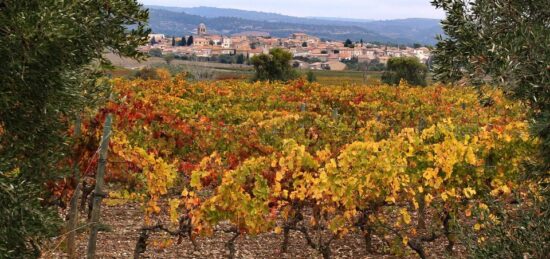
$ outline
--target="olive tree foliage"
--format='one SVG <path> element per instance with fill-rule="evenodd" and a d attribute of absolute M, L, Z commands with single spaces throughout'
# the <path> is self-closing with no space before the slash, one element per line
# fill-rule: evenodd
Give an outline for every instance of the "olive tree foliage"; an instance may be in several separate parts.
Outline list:
<path fill-rule="evenodd" d="M 12 201 L 29 200 L 24 206 L 43 206 L 47 201 L 38 202 L 38 198 L 44 198 L 44 183 L 66 174 L 67 170 L 61 167 L 59 162 L 70 155 L 69 140 L 66 134 L 76 114 L 101 102 L 106 95 L 106 85 L 96 80 L 100 75 L 100 69 L 106 62 L 101 55 L 108 51 L 121 55 L 136 58 L 143 57 L 135 48 L 146 43 L 150 31 L 146 26 L 149 12 L 134 0 L 0 0 L 0 186 L 0 196 L 12 197 Z M 0 222 L 7 223 L 19 220 L 20 224 L 1 226 L 11 228 L 7 233 L 18 238 L 0 239 L 0 257 L 6 254 L 22 254 L 26 251 L 37 249 L 38 233 L 46 233 L 48 222 L 31 220 L 48 214 L 46 208 L 21 209 L 15 206 L 0 213 Z M 2 199 L 2 205 L 11 204 L 9 200 Z M 25 182 L 25 188 L 15 188 Z M 32 191 L 36 195 L 27 195 Z"/>
<path fill-rule="evenodd" d="M 541 162 L 528 164 L 525 178 L 538 183 L 538 192 L 543 196 L 522 201 L 522 205 L 529 209 L 521 211 L 520 216 L 512 217 L 503 212 L 503 224 L 491 230 L 493 238 L 484 245 L 475 247 L 473 256 L 513 258 L 524 257 L 541 258 L 550 254 L 550 210 L 549 206 L 550 192 L 549 186 L 550 164 L 550 13 L 549 2 L 544 0 L 433 0 L 432 5 L 443 10 L 448 14 L 442 24 L 446 37 L 439 37 L 439 42 L 434 50 L 433 67 L 436 79 L 445 82 L 452 83 L 463 80 L 475 85 L 490 84 L 502 88 L 508 95 L 521 101 L 530 107 L 532 131 L 541 141 Z"/>
<path fill-rule="evenodd" d="M 166 65 L 170 65 L 172 62 L 176 57 L 173 53 L 169 53 L 163 56 L 164 61 L 168 64 Z"/>
<path fill-rule="evenodd" d="M 37 188 L 34 188 L 24 181 L 16 182 L 8 182 L 4 180 L 0 180 L 0 258 L 35 258 L 40 256 L 40 240 L 47 237 L 50 233 L 54 233 L 60 226 L 58 216 L 55 210 L 45 210 L 37 197 L 41 195 L 41 191 Z"/>
<path fill-rule="evenodd" d="M 395 57 L 397 58 L 392 58 L 388 61 L 386 69 L 382 76 L 382 82 L 392 85 L 398 85 L 402 79 L 412 85 L 423 86 L 427 86 L 426 78 L 428 70 L 426 65 L 422 64 L 418 58 L 414 57 Z"/>
<path fill-rule="evenodd" d="M 252 57 L 251 62 L 255 69 L 256 73 L 254 79 L 256 81 L 288 81 L 294 79 L 298 77 L 298 73 L 293 69 L 290 63 L 292 59 L 292 54 L 285 50 L 278 48 L 274 48 L 269 51 L 269 54 L 262 54 Z"/>
<path fill-rule="evenodd" d="M 529 104 L 532 108 L 535 132 L 546 141 L 543 147 L 546 157 L 550 158 L 550 23 L 550 9 L 547 1 L 539 0 L 478 0 L 474 1 L 452 0 L 436 0 L 431 3 L 447 12 L 447 17 L 442 23 L 443 29 L 447 37 L 439 37 L 439 41 L 434 51 L 433 67 L 436 79 L 446 82 L 455 82 L 465 78 L 475 84 L 490 83 L 502 87 L 508 94 Z"/>

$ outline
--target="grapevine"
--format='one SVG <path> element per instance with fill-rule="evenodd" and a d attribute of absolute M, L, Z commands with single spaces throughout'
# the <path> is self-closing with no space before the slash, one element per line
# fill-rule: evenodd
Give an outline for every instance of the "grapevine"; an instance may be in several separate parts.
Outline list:
<path fill-rule="evenodd" d="M 91 141 L 98 136 L 92 126 L 109 112 L 115 113 L 114 135 L 111 147 L 114 162 L 109 164 L 109 180 L 118 182 L 142 198 L 145 216 L 144 229 L 168 229 L 158 224 L 163 213 L 168 214 L 172 225 L 186 231 L 172 232 L 181 238 L 184 234 L 193 241 L 199 235 L 213 235 L 222 226 L 231 226 L 224 230 L 235 234 L 226 244 L 234 256 L 235 243 L 240 235 L 256 235 L 273 232 L 281 235 L 283 252 L 287 251 L 290 231 L 298 231 L 310 246 L 329 259 L 333 240 L 357 234 L 364 237 L 366 250 L 370 252 L 388 252 L 398 255 L 414 252 L 424 258 L 427 254 L 424 244 L 444 237 L 450 252 L 455 244 L 458 226 L 480 230 L 490 224 L 498 224 L 498 217 L 478 198 L 490 196 L 502 202 L 529 184 L 518 181 L 522 163 L 532 158 L 538 140 L 529 136 L 523 104 L 507 100 L 501 92 L 488 88 L 481 90 L 494 101 L 490 106 L 481 105 L 477 99 L 479 93 L 471 87 L 454 88 L 438 85 L 421 88 L 402 85 L 396 87 L 384 85 L 366 86 L 328 86 L 298 81 L 287 83 L 249 83 L 241 81 L 223 81 L 187 83 L 182 75 L 172 78 L 161 71 L 161 80 L 113 80 L 115 101 L 88 123 L 86 133 Z M 384 247 L 375 247 L 372 242 L 375 237 L 384 240 Z M 83 159 L 91 156 L 90 152 L 82 152 Z"/>

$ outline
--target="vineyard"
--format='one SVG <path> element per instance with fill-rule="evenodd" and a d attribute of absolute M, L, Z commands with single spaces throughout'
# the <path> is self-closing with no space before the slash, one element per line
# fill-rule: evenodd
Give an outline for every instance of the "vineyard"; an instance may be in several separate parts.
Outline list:
<path fill-rule="evenodd" d="M 504 206 L 514 210 L 514 200 L 534 186 L 519 178 L 522 164 L 536 158 L 537 139 L 529 136 L 525 105 L 507 100 L 502 92 L 488 87 L 478 90 L 472 88 L 435 85 L 423 88 L 405 85 L 343 86 L 320 85 L 299 80 L 288 83 L 250 83 L 242 81 L 187 82 L 184 75 L 172 77 L 167 71 L 158 70 L 160 80 L 136 80 L 114 79 L 111 100 L 108 105 L 83 123 L 82 136 L 77 146 L 78 164 L 85 180 L 90 183 L 99 161 L 97 151 L 105 118 L 109 113 L 114 117 L 105 180 L 113 186 L 106 203 L 137 202 L 142 204 L 143 217 L 142 226 L 132 226 L 140 233 L 134 255 L 138 257 L 154 246 L 176 246 L 184 241 L 196 246 L 200 239 L 221 233 L 230 234 L 225 246 L 228 257 L 237 257 L 239 240 L 268 233 L 275 234 L 280 241 L 280 252 L 288 252 L 296 235 L 323 258 L 330 258 L 338 240 L 361 236 L 364 254 L 431 257 L 434 241 L 443 244 L 448 252 L 465 245 L 460 235 L 472 235 L 481 243 L 492 237 L 484 235 L 483 228 L 500 223 L 500 216 L 492 209 Z M 56 185 L 58 195 L 69 195 L 75 183 L 67 180 Z M 154 233 L 162 233 L 161 237 L 149 238 Z"/>

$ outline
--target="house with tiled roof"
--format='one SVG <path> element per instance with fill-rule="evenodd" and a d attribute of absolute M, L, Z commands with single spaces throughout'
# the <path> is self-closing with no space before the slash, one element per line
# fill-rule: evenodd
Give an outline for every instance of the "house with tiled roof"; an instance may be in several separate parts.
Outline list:
<path fill-rule="evenodd" d="M 195 37 L 197 38 L 193 38 L 193 46 L 205 46 L 210 45 L 210 41 L 206 38 L 202 37 Z"/>
<path fill-rule="evenodd" d="M 192 46 L 172 46 L 172 41 L 173 37 L 160 34 L 153 34 L 149 35 L 150 43 L 145 46 L 139 46 L 138 51 L 147 52 L 153 48 L 157 48 L 166 53 L 174 53 L 181 56 L 188 55 L 194 55 L 207 57 L 221 55 L 229 55 L 242 54 L 247 57 L 251 57 L 263 53 L 267 53 L 274 48 L 283 48 L 292 53 L 293 57 L 301 57 L 322 60 L 321 64 L 331 62 L 339 69 L 342 67 L 337 62 L 347 59 L 357 58 L 359 62 L 366 62 L 377 59 L 382 63 L 386 63 L 391 57 L 416 57 L 425 62 L 429 59 L 431 54 L 429 49 L 425 47 L 417 48 L 413 48 L 409 46 L 392 46 L 378 45 L 367 43 L 361 45 L 357 44 L 354 48 L 344 47 L 344 41 L 322 41 L 317 37 L 301 32 L 292 33 L 289 37 L 281 38 L 273 37 L 260 33 L 245 33 L 238 35 L 226 36 L 207 33 L 206 24 L 200 24 L 196 30 Z M 312 66 L 322 69 L 320 63 Z M 181 38 L 173 38 L 177 41 Z M 154 37 L 155 41 L 151 42 Z M 329 66 L 325 64 L 324 67 Z"/>

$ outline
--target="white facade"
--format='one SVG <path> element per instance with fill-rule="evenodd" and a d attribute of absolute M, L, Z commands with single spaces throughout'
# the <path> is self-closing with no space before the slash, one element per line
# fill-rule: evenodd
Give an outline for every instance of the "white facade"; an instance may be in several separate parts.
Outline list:
<path fill-rule="evenodd" d="M 149 42 L 152 38 L 155 38 L 155 41 L 164 41 L 166 38 L 164 34 L 149 34 L 148 37 Z"/>
<path fill-rule="evenodd" d="M 232 38 L 224 37 L 223 36 L 222 43 L 222 48 L 226 49 L 231 48 L 231 44 L 234 42 L 230 39 Z"/>

